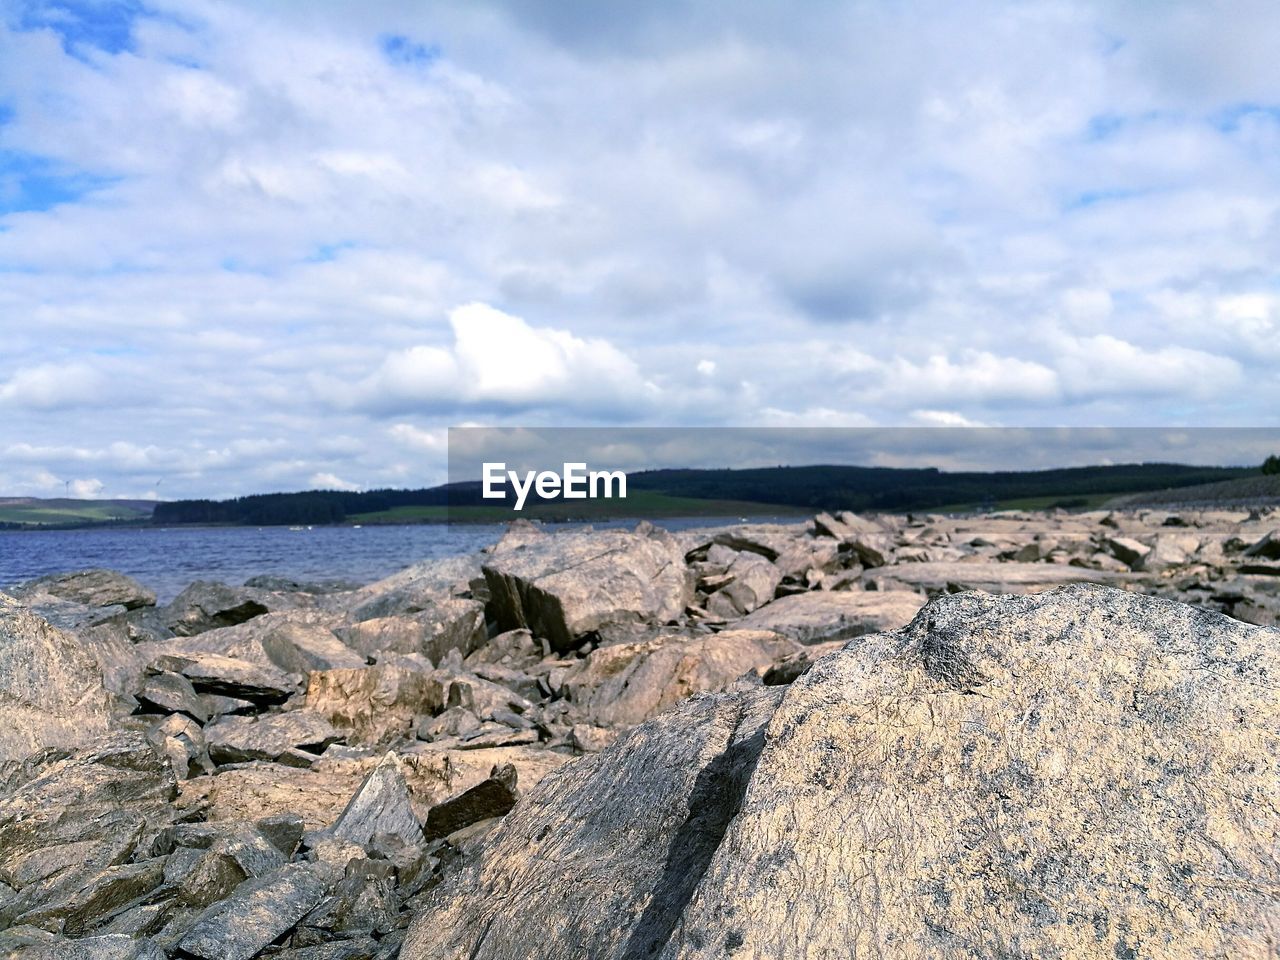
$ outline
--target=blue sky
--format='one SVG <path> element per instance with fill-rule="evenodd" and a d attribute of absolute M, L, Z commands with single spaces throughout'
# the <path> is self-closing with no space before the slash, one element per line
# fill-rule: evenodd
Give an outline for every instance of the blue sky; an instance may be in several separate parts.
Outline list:
<path fill-rule="evenodd" d="M 1280 376 L 1280 8 L 1261 2 L 812 3 L 802 17 L 780 0 L 594 5 L 545 0 L 420 3 L 0 2 L 0 494 L 57 495 L 67 482 L 91 495 L 222 495 L 313 486 L 417 486 L 443 477 L 445 426 L 473 424 L 833 426 L 1278 425 Z"/>

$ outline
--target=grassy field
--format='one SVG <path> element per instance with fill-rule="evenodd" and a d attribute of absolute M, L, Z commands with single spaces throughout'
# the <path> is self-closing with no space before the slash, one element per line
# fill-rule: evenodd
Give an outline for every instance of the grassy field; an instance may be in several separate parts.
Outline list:
<path fill-rule="evenodd" d="M 151 516 L 154 505 L 146 501 L 13 498 L 2 498 L 0 502 L 0 523 L 34 526 L 56 526 L 142 520 Z"/>
<path fill-rule="evenodd" d="M 777 505 L 735 500 L 710 500 L 672 496 L 650 491 L 635 491 L 623 499 L 530 505 L 518 513 L 506 507 L 461 506 L 457 507 L 413 506 L 394 508 L 390 510 L 349 516 L 348 522 L 362 524 L 444 522 L 502 522 L 521 517 L 546 521 L 597 520 L 638 517 L 678 517 L 807 516 L 811 511 Z"/>

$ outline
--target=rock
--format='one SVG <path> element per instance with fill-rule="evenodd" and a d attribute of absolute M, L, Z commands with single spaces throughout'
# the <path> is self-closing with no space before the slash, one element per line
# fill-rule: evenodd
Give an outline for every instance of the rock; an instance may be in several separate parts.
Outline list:
<path fill-rule="evenodd" d="M 1272 530 L 1260 539 L 1249 546 L 1243 552 L 1243 556 L 1254 558 L 1273 560 L 1280 560 L 1280 531 Z"/>
<path fill-rule="evenodd" d="M 280 814 L 265 817 L 256 821 L 255 826 L 270 842 L 288 858 L 292 857 L 301 842 L 304 832 L 304 823 L 301 817 L 295 814 Z"/>
<path fill-rule="evenodd" d="M 219 765 L 260 760 L 272 761 L 295 749 L 318 755 L 331 744 L 342 740 L 345 736 L 319 713 L 305 708 L 256 718 L 242 717 L 224 717 L 207 726 L 204 731 L 209 747 L 210 758 Z"/>
<path fill-rule="evenodd" d="M 289 930 L 324 898 L 335 880 L 321 865 L 292 864 L 266 876 L 242 883 L 227 899 L 214 904 L 203 913 L 178 946 L 183 953 L 205 960 L 249 960 Z"/>
<path fill-rule="evenodd" d="M 486 638 L 484 605 L 474 600 L 460 599 L 446 599 L 428 604 L 426 609 L 406 615 L 390 616 L 365 620 L 339 630 L 342 639 L 352 648 L 362 654 L 369 655 L 387 652 L 420 654 L 436 664 L 453 649 L 465 656 L 482 647 Z"/>
<path fill-rule="evenodd" d="M 164 878 L 164 859 L 152 859 L 139 862 L 108 866 L 86 875 L 77 874 L 40 896 L 42 902 L 13 918 L 13 923 L 35 926 L 71 936 L 80 936 L 97 924 L 159 887 Z"/>
<path fill-rule="evenodd" d="M 563 691 L 583 721 L 596 726 L 622 728 L 633 726 L 667 709 L 695 693 L 724 690 L 745 673 L 762 673 L 799 650 L 796 642 L 766 631 L 730 630 L 694 640 L 673 634 L 648 643 L 609 646 L 597 649 L 564 676 Z"/>
<path fill-rule="evenodd" d="M 362 783 L 333 827 L 333 836 L 367 848 L 377 835 L 395 836 L 406 844 L 415 845 L 423 840 L 422 828 L 413 810 L 403 770 L 395 754 L 389 752 Z"/>
<path fill-rule="evenodd" d="M 168 759 L 178 780 L 184 780 L 211 771 L 213 765 L 210 760 L 207 741 L 201 728 L 186 715 L 172 714 L 154 726 L 148 734 L 148 738 L 156 749 Z"/>
<path fill-rule="evenodd" d="M 1026 597 L 971 594 L 938 598 L 903 631 L 862 638 L 816 664 L 780 696 L 770 688 L 694 700 L 633 730 L 603 754 L 581 759 L 531 790 L 493 833 L 476 859 L 432 891 L 404 945 L 402 960 L 653 956 L 658 958 L 908 956 L 1159 957 L 1263 956 L 1277 929 L 1273 847 L 1280 828 L 1273 757 L 1280 755 L 1280 710 L 1273 679 L 1280 674 L 1280 634 L 1177 603 L 1086 584 Z M 531 941 L 529 929 L 555 932 Z"/>
<path fill-rule="evenodd" d="M 148 675 L 144 680 L 142 687 L 136 695 L 143 710 L 167 713 L 183 713 L 202 724 L 210 719 L 209 703 L 196 692 L 190 681 L 183 675 L 169 671 L 162 671 Z"/>
<path fill-rule="evenodd" d="M 283 703 L 299 686 L 299 682 L 276 668 L 258 665 L 245 660 L 206 653 L 192 652 L 180 654 L 166 654 L 153 659 L 151 669 L 157 672 L 176 672 L 188 679 L 196 691 L 221 695 L 247 700 L 260 705 Z"/>
<path fill-rule="evenodd" d="M 116 572 L 104 569 L 91 569 L 71 573 L 57 574 L 26 582 L 18 587 L 15 595 L 22 599 L 33 594 L 45 594 L 64 600 L 92 607 L 121 607 L 127 610 L 155 606 L 156 594 L 131 578 Z"/>
<path fill-rule="evenodd" d="M 737 698 L 703 697 L 692 699 L 620 737 L 605 753 L 583 757 L 527 792 L 520 805 L 498 827 L 477 860 L 433 890 L 401 949 L 404 960 L 442 960 L 459 957 L 636 957 L 652 955 L 648 941 L 633 937 L 637 926 L 678 920 L 680 909 L 725 830 L 758 749 L 759 731 L 781 694 L 775 689 L 752 694 L 758 705 L 747 719 Z M 534 895 L 545 906 L 546 935 L 533 941 L 527 937 Z"/>
<path fill-rule="evenodd" d="M 171 815 L 166 804 L 177 795 L 176 779 L 168 764 L 153 749 L 142 734 L 122 733 L 103 737 L 77 750 L 49 749 L 30 758 L 7 773 L 0 787 L 0 880 L 20 890 L 67 868 L 90 870 L 122 863 L 132 855 L 144 832 L 166 822 Z"/>
<path fill-rule="evenodd" d="M 711 613 L 726 619 L 732 619 L 742 616 L 771 601 L 782 577 L 781 571 L 771 562 L 753 553 L 742 553 L 735 558 L 726 571 L 731 581 L 708 598 L 706 609 Z"/>
<path fill-rule="evenodd" d="M 100 670 L 93 657 L 76 638 L 55 628 L 6 595 L 0 593 L 0 760 L 21 759 L 47 746 L 74 746 L 106 731 L 109 719 L 109 701 Z"/>
<path fill-rule="evenodd" d="M 49 942 L 30 947 L 19 955 L 22 960 L 165 960 L 165 953 L 149 938 L 140 939 L 122 934 L 110 934 L 72 940 L 56 937 Z M 0 956 L 9 957 L 4 951 L 4 944 L 0 941 Z"/>
<path fill-rule="evenodd" d="M 515 804 L 519 797 L 516 768 L 509 763 L 493 768 L 488 778 L 460 795 L 432 808 L 429 812 L 425 829 L 427 838 L 432 839 L 447 836 L 463 828 L 484 820 L 505 815 Z"/>
<path fill-rule="evenodd" d="M 924 598 L 913 592 L 903 590 L 877 591 L 850 590 L 836 592 L 814 591 L 778 599 L 733 624 L 738 629 L 771 631 L 803 644 L 816 644 L 900 628 L 908 623 L 924 604 Z"/>
<path fill-rule="evenodd" d="M 1114 537 L 1106 539 L 1105 544 L 1112 555 L 1131 569 L 1136 570 L 1141 569 L 1144 560 L 1151 551 L 1150 547 L 1132 538 L 1122 537 Z"/>
<path fill-rule="evenodd" d="M 482 576 L 478 559 L 472 555 L 434 559 L 417 564 L 337 599 L 348 619 L 354 622 L 392 616 L 401 616 L 427 609 L 431 605 L 450 598 L 462 596 L 468 592 L 470 581 Z"/>
<path fill-rule="evenodd" d="M 401 656 L 365 668 L 318 671 L 309 674 L 306 704 L 347 734 L 350 744 L 381 745 L 412 736 L 416 718 L 421 714 L 438 712 L 444 705 L 444 692 L 440 680 L 423 663 Z"/>
<path fill-rule="evenodd" d="M 1140 579 L 1137 573 L 1114 573 L 1066 565 L 1034 563 L 947 562 L 943 561 L 896 565 L 868 571 L 863 575 L 864 582 L 894 589 L 919 588 L 931 594 L 972 590 L 1003 594 L 1023 594 L 1040 592 L 1065 583 L 1090 582 L 1117 584 Z"/>
<path fill-rule="evenodd" d="M 558 534 L 521 535 L 521 541 L 502 540 L 484 562 L 483 571 L 491 596 L 490 608 L 501 630 L 529 627 L 535 636 L 548 640 L 557 652 L 574 649 L 585 636 L 615 623 L 668 622 L 678 618 L 692 596 L 682 553 L 676 540 L 664 531 L 651 528 L 642 533 L 608 530 Z"/>
<path fill-rule="evenodd" d="M 234 587 L 211 581 L 196 581 L 186 588 L 163 611 L 165 624 L 176 636 L 189 636 L 213 629 L 239 624 L 268 612 L 273 599 L 282 595 L 247 587 Z"/>

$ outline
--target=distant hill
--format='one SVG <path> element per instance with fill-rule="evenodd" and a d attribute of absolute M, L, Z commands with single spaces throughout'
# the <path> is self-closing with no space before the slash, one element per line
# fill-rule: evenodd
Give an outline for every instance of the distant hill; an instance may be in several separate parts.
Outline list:
<path fill-rule="evenodd" d="M 1269 504 L 1280 504 L 1280 475 L 1255 475 L 1236 479 L 1164 490 L 1150 491 L 1122 496 L 1111 501 L 1111 505 L 1122 507 L 1134 507 L 1145 506 L 1164 507 L 1206 505 L 1227 506 L 1257 506 Z"/>
<path fill-rule="evenodd" d="M 46 499 L 45 498 L 0 498 L 0 528 L 53 527 L 79 526 L 89 524 L 139 522 L 149 520 L 157 504 L 152 501 L 119 499 L 111 500 L 85 500 L 65 498 Z"/>
<path fill-rule="evenodd" d="M 947 472 L 932 468 L 909 469 L 828 465 L 742 469 L 658 470 L 628 474 L 628 500 L 539 502 L 533 496 L 520 516 L 544 519 L 598 519 L 633 516 L 721 516 L 842 509 L 870 512 L 936 511 L 957 512 L 998 508 L 1090 508 L 1121 495 L 1224 482 L 1260 476 L 1257 468 L 1187 466 L 1176 464 L 1127 464 L 1037 471 Z M 494 521 L 516 515 L 500 502 L 482 499 L 479 481 L 416 490 L 312 491 L 256 495 L 221 501 L 188 500 L 157 504 L 153 522 L 160 524 L 245 524 L 249 525 L 402 522 L 456 520 Z"/>

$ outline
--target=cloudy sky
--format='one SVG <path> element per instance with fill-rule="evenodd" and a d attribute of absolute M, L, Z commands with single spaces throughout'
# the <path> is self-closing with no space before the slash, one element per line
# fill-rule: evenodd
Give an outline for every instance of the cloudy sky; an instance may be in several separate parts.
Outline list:
<path fill-rule="evenodd" d="M 1280 9 L 1270 2 L 876 2 L 500 0 L 344 3 L 0 0 L 0 494 L 178 497 L 313 487 L 419 486 L 443 479 L 446 425 L 1280 425 Z"/>

